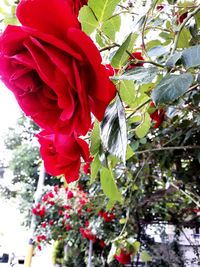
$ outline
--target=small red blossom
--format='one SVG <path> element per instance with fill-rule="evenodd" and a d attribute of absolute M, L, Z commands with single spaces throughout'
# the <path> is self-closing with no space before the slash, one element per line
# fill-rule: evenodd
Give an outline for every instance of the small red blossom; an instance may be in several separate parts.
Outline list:
<path fill-rule="evenodd" d="M 82 226 L 80 229 L 80 231 L 81 235 L 85 238 L 92 241 L 94 243 L 95 243 L 97 239 L 95 235 L 91 232 L 91 230 L 87 228 L 88 229 L 84 229 Z"/>
<path fill-rule="evenodd" d="M 98 215 L 103 218 L 106 222 L 111 222 L 115 217 L 116 216 L 112 213 L 109 213 L 105 212 L 102 210 L 100 211 L 99 211 Z"/>
<path fill-rule="evenodd" d="M 37 238 L 37 242 L 41 243 L 39 242 L 46 240 L 46 236 L 44 235 L 38 235 Z"/>
<path fill-rule="evenodd" d="M 67 210 L 70 210 L 72 208 L 71 205 L 64 205 L 63 208 Z"/>
<path fill-rule="evenodd" d="M 58 212 L 59 216 L 62 216 L 63 214 L 63 210 L 59 210 Z"/>
<path fill-rule="evenodd" d="M 70 199 L 74 197 L 74 195 L 72 191 L 68 191 L 67 195 L 67 199 Z"/>
<path fill-rule="evenodd" d="M 105 240 L 100 240 L 99 243 L 102 248 L 106 247 L 106 245 L 104 241 Z"/>
<path fill-rule="evenodd" d="M 89 225 L 89 220 L 86 220 L 84 224 L 85 227 L 88 227 Z"/>
<path fill-rule="evenodd" d="M 165 111 L 162 109 L 159 109 L 155 110 L 152 114 L 151 112 L 150 116 L 153 121 L 155 121 L 155 123 L 153 127 L 156 129 L 157 128 L 161 125 L 164 120 L 165 116 Z M 150 106 L 155 107 L 155 105 L 152 101 L 150 104 Z"/>
<path fill-rule="evenodd" d="M 70 217 L 71 216 L 67 213 L 65 213 L 64 217 L 65 219 L 69 219 Z"/>
<path fill-rule="evenodd" d="M 50 219 L 49 224 L 51 227 L 54 223 L 54 221 L 52 220 L 51 221 Z"/>
<path fill-rule="evenodd" d="M 70 231 L 72 229 L 70 224 L 67 224 L 65 227 L 66 231 Z"/>
<path fill-rule="evenodd" d="M 92 211 L 91 207 L 90 209 L 89 207 L 87 210 L 88 213 L 91 213 Z"/>
<path fill-rule="evenodd" d="M 144 58 L 142 56 L 141 52 L 133 52 L 132 55 L 134 57 L 130 57 L 129 60 L 130 61 L 134 59 L 135 58 L 137 60 L 144 60 Z M 141 67 L 145 64 L 143 63 L 133 63 L 129 64 L 129 65 L 126 69 L 126 70 L 130 70 L 136 67 Z"/>
<path fill-rule="evenodd" d="M 41 245 L 39 245 L 37 246 L 38 250 L 40 250 L 41 252 L 42 249 Z"/>
<path fill-rule="evenodd" d="M 119 254 L 117 254 L 114 256 L 117 261 L 123 265 L 129 264 L 131 261 L 131 254 L 126 252 L 124 249 L 121 249 Z"/>
<path fill-rule="evenodd" d="M 57 195 L 58 194 L 59 188 L 58 184 L 57 186 L 56 184 L 54 187 L 54 191 Z"/>
<path fill-rule="evenodd" d="M 42 228 L 46 228 L 47 225 L 46 222 L 43 222 L 41 225 Z"/>

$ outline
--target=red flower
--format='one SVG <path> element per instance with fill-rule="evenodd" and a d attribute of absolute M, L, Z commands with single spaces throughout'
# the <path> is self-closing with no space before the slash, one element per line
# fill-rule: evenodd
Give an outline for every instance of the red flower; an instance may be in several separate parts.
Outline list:
<path fill-rule="evenodd" d="M 62 216 L 63 214 L 63 210 L 59 210 L 58 212 L 59 216 Z"/>
<path fill-rule="evenodd" d="M 74 197 L 74 196 L 72 191 L 68 191 L 67 195 L 67 199 L 70 199 Z"/>
<path fill-rule="evenodd" d="M 114 256 L 117 261 L 123 265 L 129 264 L 131 261 L 131 255 L 130 253 L 126 253 L 122 248 L 120 251 L 120 254 Z"/>
<path fill-rule="evenodd" d="M 89 221 L 87 219 L 84 224 L 85 227 L 88 227 L 89 225 Z"/>
<path fill-rule="evenodd" d="M 111 222 L 115 217 L 116 216 L 112 213 L 109 213 L 105 212 L 102 210 L 100 210 L 98 214 L 99 216 L 103 218 L 106 222 Z"/>
<path fill-rule="evenodd" d="M 100 242 L 99 243 L 102 248 L 104 248 L 106 245 L 104 241 L 105 240 L 100 240 Z"/>
<path fill-rule="evenodd" d="M 105 212 L 103 216 L 104 220 L 107 222 L 111 222 L 115 217 L 116 216 L 112 213 L 107 213 Z"/>
<path fill-rule="evenodd" d="M 141 52 L 133 52 L 132 55 L 134 57 L 130 57 L 129 60 L 129 61 L 134 59 L 135 58 L 137 60 L 144 60 L 144 59 L 141 54 Z M 144 65 L 144 63 L 138 63 L 134 64 L 136 63 L 133 63 L 129 64 L 129 65 L 126 69 L 126 70 L 130 70 L 136 67 L 139 67 Z"/>
<path fill-rule="evenodd" d="M 37 136 L 41 146 L 40 151 L 42 158 L 43 158 L 46 171 L 48 173 L 55 176 L 59 175 L 64 174 L 67 182 L 69 183 L 74 181 L 79 178 L 80 161 L 80 157 L 83 157 L 84 161 L 88 161 L 89 157 L 89 149 L 87 143 L 83 140 L 73 135 L 69 136 L 61 134 L 52 134 L 45 131 L 41 131 Z"/>
<path fill-rule="evenodd" d="M 72 229 L 70 224 L 67 224 L 65 227 L 66 231 L 70 231 Z"/>
<path fill-rule="evenodd" d="M 101 63 L 101 57 L 99 51 L 93 42 L 81 29 L 77 18 L 73 14 L 68 2 L 64 0 L 35 0 L 33 1 L 21 0 L 17 8 L 16 14 L 22 26 L 9 25 L 0 38 L 0 75 L 4 83 L 14 94 L 20 106 L 26 115 L 30 116 L 41 128 L 54 132 L 64 133 L 69 135 L 73 132 L 83 135 L 86 134 L 91 125 L 91 111 L 100 122 L 103 119 L 105 110 L 110 102 L 115 96 L 116 92 L 116 88 L 109 78 L 106 69 Z"/>
<path fill-rule="evenodd" d="M 49 224 L 51 227 L 54 223 L 54 221 L 52 220 L 51 221 L 50 219 Z"/>
<path fill-rule="evenodd" d="M 85 238 L 92 241 L 94 243 L 95 243 L 97 239 L 96 236 L 92 233 L 90 229 L 85 229 L 82 227 L 81 226 L 80 231 L 81 235 Z"/>
<path fill-rule="evenodd" d="M 37 242 L 41 243 L 39 242 L 46 240 L 46 236 L 44 235 L 38 235 L 37 238 Z"/>
<path fill-rule="evenodd" d="M 44 207 L 40 205 L 42 204 L 38 203 L 35 208 L 32 209 L 32 213 L 35 215 L 42 217 L 45 215 L 46 211 L 45 207 Z"/>
<path fill-rule="evenodd" d="M 165 115 L 165 111 L 162 109 L 157 109 L 157 110 L 150 114 L 151 119 L 155 121 L 156 122 L 153 127 L 156 129 L 157 128 L 161 125 L 164 120 Z M 150 106 L 155 107 L 154 103 L 152 102 L 151 101 Z"/>
<path fill-rule="evenodd" d="M 42 228 L 46 228 L 46 224 L 47 226 L 46 222 L 43 222 L 41 225 Z"/>

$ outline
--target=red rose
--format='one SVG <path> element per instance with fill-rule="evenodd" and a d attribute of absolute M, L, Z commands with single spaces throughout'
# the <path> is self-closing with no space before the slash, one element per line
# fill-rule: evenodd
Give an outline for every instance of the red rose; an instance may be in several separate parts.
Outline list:
<path fill-rule="evenodd" d="M 67 224 L 65 227 L 66 231 L 70 231 L 72 229 L 70 224 Z"/>
<path fill-rule="evenodd" d="M 80 156 L 87 162 L 89 159 L 89 149 L 87 143 L 83 140 L 73 135 L 69 136 L 61 134 L 51 134 L 46 131 L 42 131 L 37 135 L 39 142 L 41 146 L 40 151 L 42 158 L 43 158 L 46 171 L 48 173 L 55 176 L 59 175 L 64 174 L 67 182 L 69 183 L 74 181 L 78 179 L 79 175 L 80 163 Z"/>
<path fill-rule="evenodd" d="M 62 216 L 63 215 L 63 211 L 61 210 L 58 211 L 59 216 Z"/>
<path fill-rule="evenodd" d="M 124 265 L 127 264 L 129 264 L 131 261 L 131 255 L 130 253 L 126 253 L 126 250 L 125 252 L 122 248 L 120 251 L 120 254 L 114 256 L 116 260 L 120 263 Z"/>
<path fill-rule="evenodd" d="M 156 129 L 157 128 L 161 125 L 164 120 L 165 116 L 165 111 L 162 109 L 159 109 L 155 110 L 152 114 L 151 112 L 150 116 L 153 121 L 155 121 L 155 123 L 153 127 Z M 152 103 L 151 101 L 150 106 L 155 107 L 155 106 L 153 102 Z"/>
<path fill-rule="evenodd" d="M 9 25 L 0 38 L 0 73 L 2 80 L 6 85 L 14 94 L 22 110 L 29 116 L 42 128 L 55 132 L 70 134 L 75 131 L 79 134 L 85 135 L 91 125 L 91 111 L 100 122 L 103 119 L 105 110 L 110 102 L 114 97 L 116 93 L 115 87 L 109 79 L 108 74 L 105 68 L 101 63 L 101 55 L 91 39 L 81 30 L 77 19 L 72 12 L 68 2 L 64 0 L 21 0 L 17 8 L 16 15 L 23 26 L 17 26 Z"/>
<path fill-rule="evenodd" d="M 41 225 L 42 228 L 46 228 L 46 224 L 47 226 L 46 222 L 43 222 Z"/>
<path fill-rule="evenodd" d="M 74 195 L 72 191 L 68 191 L 67 195 L 67 199 L 69 199 L 73 198 Z"/>
<path fill-rule="evenodd" d="M 141 52 L 133 52 L 132 55 L 134 57 L 130 57 L 129 60 L 129 61 L 134 60 L 134 58 L 137 60 L 144 60 L 144 59 L 141 54 Z M 130 70 L 136 67 L 140 67 L 144 65 L 144 63 L 138 63 L 134 64 L 136 63 L 131 63 L 126 69 L 126 70 Z"/>
<path fill-rule="evenodd" d="M 51 221 L 50 219 L 49 224 L 51 227 L 54 223 L 54 221 L 52 220 Z"/>

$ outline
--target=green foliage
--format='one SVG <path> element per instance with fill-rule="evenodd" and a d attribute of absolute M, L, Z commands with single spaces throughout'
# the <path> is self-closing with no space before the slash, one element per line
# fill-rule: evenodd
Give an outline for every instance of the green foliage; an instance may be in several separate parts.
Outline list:
<path fill-rule="evenodd" d="M 185 74 L 175 75 L 171 75 L 165 76 L 155 88 L 152 93 L 152 98 L 156 104 L 161 105 L 159 104 L 164 104 L 172 102 L 177 99 L 185 93 L 189 88 L 192 84 L 193 80 L 193 77 L 191 73 L 183 73 Z"/>

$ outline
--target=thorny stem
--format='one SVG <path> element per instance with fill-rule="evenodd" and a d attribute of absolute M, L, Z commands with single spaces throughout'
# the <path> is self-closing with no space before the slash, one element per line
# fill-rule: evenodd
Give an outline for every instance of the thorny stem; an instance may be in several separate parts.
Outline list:
<path fill-rule="evenodd" d="M 108 50 L 110 50 L 115 47 L 119 47 L 121 46 L 115 43 L 109 46 L 107 46 L 99 50 L 101 52 Z"/>
<path fill-rule="evenodd" d="M 180 26 L 179 31 L 177 33 L 175 37 L 174 46 L 172 50 L 171 55 L 173 55 L 175 53 L 178 43 L 181 32 L 188 21 L 196 14 L 200 11 L 200 5 L 198 5 L 196 9 L 192 12 L 189 15 L 182 23 Z"/>

